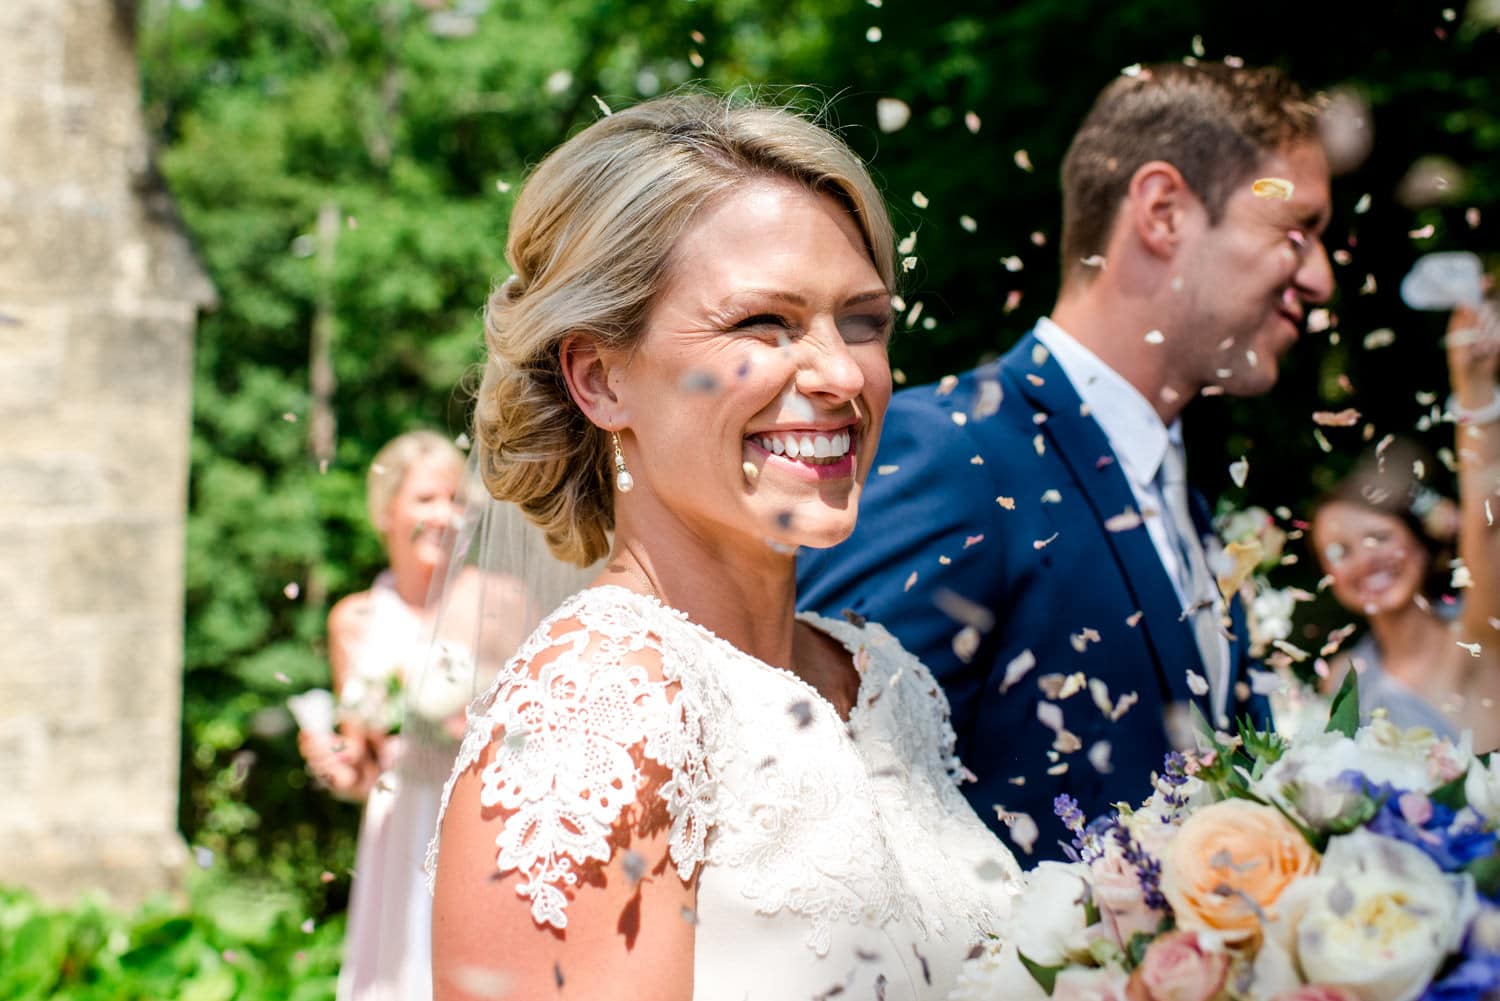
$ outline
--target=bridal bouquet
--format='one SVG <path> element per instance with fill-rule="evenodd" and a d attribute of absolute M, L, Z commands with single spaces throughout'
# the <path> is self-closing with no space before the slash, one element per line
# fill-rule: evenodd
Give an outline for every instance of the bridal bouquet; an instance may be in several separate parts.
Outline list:
<path fill-rule="evenodd" d="M 1170 755 L 1150 797 L 1138 810 L 1120 804 L 1112 814 L 1088 824 L 1068 796 L 1059 796 L 1055 809 L 1075 836 L 1067 863 L 1044 862 L 1031 872 L 1005 934 L 968 961 L 953 998 L 996 1001 L 1277 1001 L 1492 1001 L 1500 996 L 1500 863 L 1500 754 L 1480 757 L 1425 730 L 1400 730 L 1381 718 L 1361 729 L 1352 672 L 1333 702 L 1327 730 L 1288 739 L 1244 725 L 1238 738 L 1206 734 L 1197 752 Z"/>
<path fill-rule="evenodd" d="M 399 660 L 362 656 L 336 698 L 324 689 L 313 689 L 288 699 L 289 707 L 300 728 L 322 732 L 331 730 L 337 717 L 356 720 L 368 731 L 381 734 L 399 734 L 405 712 L 432 724 L 439 724 L 462 710 L 474 693 L 475 662 L 464 647 L 447 641 L 436 641 L 418 678 L 409 685 L 405 665 Z"/>

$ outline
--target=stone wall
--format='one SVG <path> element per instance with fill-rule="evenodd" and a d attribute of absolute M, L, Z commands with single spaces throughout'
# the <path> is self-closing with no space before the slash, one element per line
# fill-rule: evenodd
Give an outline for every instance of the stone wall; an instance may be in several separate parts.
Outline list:
<path fill-rule="evenodd" d="M 3 0 L 0 4 L 0 884 L 30 886 L 55 902 L 69 900 L 84 888 L 103 887 L 124 905 L 172 884 L 184 853 L 176 830 L 179 757 L 184 524 L 190 424 L 190 362 L 196 314 L 214 298 L 153 176 L 140 110 L 131 3 L 118 0 Z"/>

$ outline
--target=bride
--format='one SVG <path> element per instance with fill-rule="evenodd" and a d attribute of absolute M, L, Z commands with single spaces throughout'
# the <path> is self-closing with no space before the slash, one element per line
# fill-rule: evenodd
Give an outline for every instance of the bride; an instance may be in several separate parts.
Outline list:
<path fill-rule="evenodd" d="M 961 796 L 946 701 L 928 671 L 878 625 L 795 614 L 795 548 L 830 546 L 849 535 L 892 388 L 886 349 L 892 326 L 893 238 L 885 207 L 860 161 L 832 134 L 787 110 L 682 94 L 603 117 L 538 165 L 515 205 L 506 253 L 515 273 L 491 298 L 486 317 L 488 356 L 474 427 L 481 471 L 491 493 L 524 509 L 559 557 L 582 566 L 608 555 L 602 575 L 548 616 L 470 711 L 469 730 L 448 788 L 435 847 L 434 986 L 436 999 L 554 996 L 657 999 L 942 998 L 966 954 L 1006 916 L 1018 868 Z"/>

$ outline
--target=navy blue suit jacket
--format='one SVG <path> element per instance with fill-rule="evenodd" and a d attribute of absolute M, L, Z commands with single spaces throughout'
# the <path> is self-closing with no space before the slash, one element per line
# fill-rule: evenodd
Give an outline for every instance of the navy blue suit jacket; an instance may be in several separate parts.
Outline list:
<path fill-rule="evenodd" d="M 836 617 L 847 609 L 884 625 L 933 670 L 948 695 L 960 759 L 979 779 L 963 788 L 978 812 L 997 832 L 1004 829 L 995 807 L 1029 814 L 1041 828 L 1035 855 L 1058 858 L 1068 836 L 1052 810 L 1058 793 L 1073 795 L 1091 820 L 1116 802 L 1144 800 L 1170 746 L 1163 721 L 1168 705 L 1194 701 L 1207 718 L 1207 699 L 1191 695 L 1186 672 L 1205 673 L 1191 629 L 1145 526 L 1110 531 L 1104 522 L 1137 504 L 1100 426 L 1083 411 L 1079 396 L 1056 361 L 1030 333 L 1000 360 L 964 374 L 947 392 L 941 384 L 908 389 L 894 396 L 851 539 L 830 550 L 803 550 L 799 558 L 799 606 Z M 1107 684 L 1111 702 L 1133 692 L 1139 700 L 1115 722 L 1102 713 L 1086 689 L 1056 703 L 1082 749 L 1065 754 L 1053 749 L 1055 733 L 1038 720 L 1042 676 L 1079 673 Z M 1231 680 L 1241 681 L 1249 664 L 1243 610 L 1232 601 Z M 1007 666 L 1030 650 L 1036 665 L 1020 682 L 1001 692 Z M 971 653 L 954 647 L 965 622 L 983 627 L 985 614 L 994 618 Z M 1088 761 L 1087 750 L 1102 740 L 1110 743 L 1110 772 L 1101 772 Z M 1248 705 L 1232 693 L 1227 711 L 1264 718 L 1264 699 Z M 1209 529 L 1201 498 L 1195 498 L 1200 531 Z"/>

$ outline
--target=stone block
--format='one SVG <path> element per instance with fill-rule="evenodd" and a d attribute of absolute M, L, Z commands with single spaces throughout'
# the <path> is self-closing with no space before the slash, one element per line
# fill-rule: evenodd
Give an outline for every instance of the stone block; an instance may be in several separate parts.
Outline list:
<path fill-rule="evenodd" d="M 181 614 L 160 621 L 117 625 L 101 625 L 95 638 L 99 664 L 97 679 L 99 698 L 97 711 L 101 717 L 119 721 L 134 722 L 148 719 L 171 733 L 171 765 L 175 783 L 177 761 L 178 727 L 180 722 L 182 653 Z"/>
<path fill-rule="evenodd" d="M 0 810 L 0 831 L 36 831 L 44 828 L 42 809 L 47 796 L 47 742 L 45 722 L 38 717 L 0 720 L 0 786 L 5 789 L 5 809 Z"/>
<path fill-rule="evenodd" d="M 182 525 L 165 519 L 151 521 L 114 519 L 72 525 L 62 524 L 52 527 L 48 566 L 50 577 L 50 611 L 64 615 L 130 615 L 154 618 L 169 614 L 180 606 L 182 582 Z"/>
<path fill-rule="evenodd" d="M 0 518 L 15 518 L 29 512 L 55 511 L 60 508 L 86 509 L 97 506 L 105 487 L 101 457 L 74 452 L 37 455 L 0 455 Z"/>
<path fill-rule="evenodd" d="M 70 326 L 64 380 L 65 392 L 95 404 L 180 404 L 191 389 L 191 326 L 172 319 L 130 316 L 102 311 L 87 317 L 79 313 Z"/>
<path fill-rule="evenodd" d="M 54 797 L 40 808 L 45 828 L 57 830 L 104 829 L 120 832 L 165 831 L 175 829 L 180 735 L 176 727 L 166 728 L 154 720 L 95 723 L 67 719 L 53 722 L 49 727 L 44 774 L 48 775 L 50 787 L 67 789 L 67 796 Z"/>
<path fill-rule="evenodd" d="M 18 94 L 35 88 L 40 84 L 61 80 L 63 40 L 61 29 L 65 6 L 53 0 L 8 0 L 0 4 L 0 38 L 11 39 L 12 43 L 4 46 L 5 58 L 0 59 L 0 103 L 16 100 Z"/>
<path fill-rule="evenodd" d="M 15 834 L 0 834 L 0 884 L 26 887 L 52 906 L 72 905 L 81 894 L 102 894 L 111 905 L 130 910 L 148 898 L 164 892 L 180 896 L 188 851 L 180 836 L 172 831 L 125 835 L 117 832 L 84 830 L 80 831 Z"/>
<path fill-rule="evenodd" d="M 11 521 L 0 525 L 0 623 L 24 623 L 29 628 L 40 628 L 51 604 L 50 578 L 52 549 L 50 532 Z"/>
<path fill-rule="evenodd" d="M 59 404 L 63 377 L 60 361 L 55 358 L 20 355 L 6 357 L 0 355 L 0 418 L 19 413 L 55 410 Z"/>
<path fill-rule="evenodd" d="M 98 718 L 105 688 L 101 681 L 99 641 L 91 628 L 54 630 L 45 620 L 0 625 L 0 720 L 33 719 Z"/>

